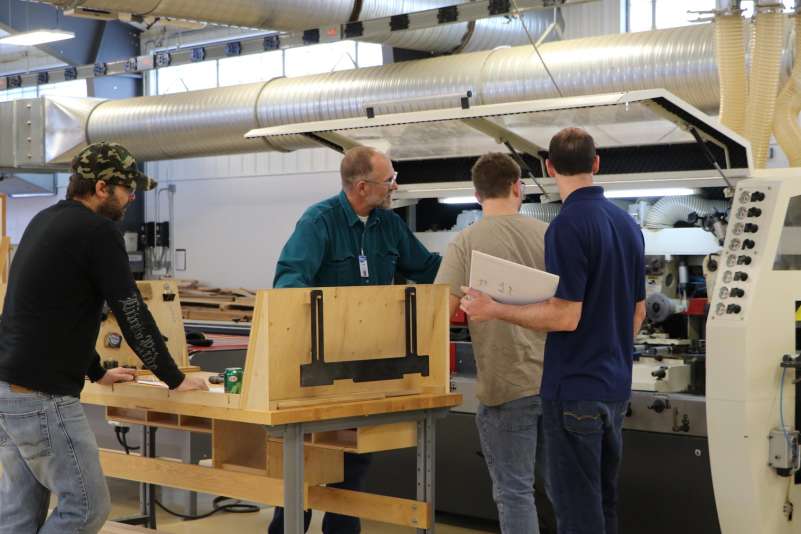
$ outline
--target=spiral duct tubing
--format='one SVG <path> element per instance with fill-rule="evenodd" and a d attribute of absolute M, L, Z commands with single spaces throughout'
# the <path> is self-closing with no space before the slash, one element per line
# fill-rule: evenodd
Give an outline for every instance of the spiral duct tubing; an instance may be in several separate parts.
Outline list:
<path fill-rule="evenodd" d="M 739 13 L 718 15 L 715 19 L 715 31 L 716 53 L 720 86 L 720 122 L 743 136 L 745 129 L 745 113 L 747 105 L 747 98 L 748 80 L 746 74 L 746 53 L 745 18 Z"/>
<path fill-rule="evenodd" d="M 768 157 L 770 141 L 773 130 L 776 102 L 781 80 L 781 67 L 785 32 L 784 27 L 785 17 L 780 10 L 761 10 L 755 16 L 756 21 L 755 42 L 753 50 L 745 128 L 746 135 L 751 143 L 755 168 L 765 168 Z"/>
<path fill-rule="evenodd" d="M 801 125 L 799 125 L 799 113 L 801 113 L 801 53 L 801 12 L 795 14 L 795 62 L 789 78 L 778 97 L 776 105 L 776 114 L 774 122 L 774 133 L 778 142 L 787 156 L 790 167 L 801 167 Z"/>
<path fill-rule="evenodd" d="M 521 205 L 520 214 L 527 216 L 534 217 L 544 222 L 549 223 L 559 214 L 561 208 L 561 204 L 525 203 Z"/>
<path fill-rule="evenodd" d="M 710 200 L 695 196 L 673 196 L 664 197 L 652 205 L 648 211 L 645 220 L 644 228 L 652 229 L 673 228 L 677 222 L 687 222 L 688 216 L 692 213 L 696 213 L 700 216 L 708 216 L 717 212 L 724 213 L 728 208 L 728 202 L 721 200 Z"/>
<path fill-rule="evenodd" d="M 212 23 L 216 24 L 283 31 L 299 31 L 331 24 L 342 24 L 356 20 L 366 20 L 432 9 L 466 2 L 466 0 L 331 0 L 56 0 L 33 0 L 65 8 L 80 8 L 133 14 L 138 16 L 161 17 Z M 464 22 L 419 30 L 386 33 L 366 40 L 388 44 L 394 47 L 441 53 L 482 50 L 504 45 L 518 45 L 528 42 L 521 20 L 535 39 L 542 34 L 553 20 L 553 10 L 527 10 L 518 18 L 495 17 L 470 23 Z"/>
<path fill-rule="evenodd" d="M 87 141 L 113 140 L 126 146 L 141 160 L 168 159 L 273 150 L 292 150 L 313 145 L 302 137 L 287 137 L 269 144 L 242 138 L 249 129 L 285 124 L 363 116 L 366 104 L 391 102 L 384 113 L 418 111 L 454 105 L 446 100 L 430 101 L 418 97 L 439 97 L 444 94 L 473 92 L 475 105 L 558 97 L 558 93 L 535 51 L 528 45 L 514 47 L 397 63 L 388 65 L 293 78 L 278 78 L 267 82 L 168 95 L 107 101 L 96 107 L 87 121 Z M 546 43 L 538 47 L 564 97 L 640 89 L 665 88 L 704 111 L 715 111 L 720 103 L 713 26 L 709 24 L 638 33 L 629 33 Z"/>

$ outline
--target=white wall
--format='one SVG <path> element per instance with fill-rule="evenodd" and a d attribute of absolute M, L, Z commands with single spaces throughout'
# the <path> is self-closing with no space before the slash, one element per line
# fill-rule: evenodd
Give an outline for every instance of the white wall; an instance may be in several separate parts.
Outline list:
<path fill-rule="evenodd" d="M 336 194 L 340 189 L 338 168 L 340 156 L 332 150 L 318 149 L 289 154 L 269 153 L 178 160 L 148 164 L 148 171 L 159 183 L 159 189 L 171 183 L 176 184 L 174 240 L 176 249 L 187 249 L 186 271 L 176 271 L 177 278 L 197 279 L 206 284 L 221 287 L 271 288 L 276 263 L 282 247 L 292 231 L 299 216 L 312 204 Z M 146 201 L 146 213 L 150 220 L 155 216 L 155 194 L 149 194 Z M 167 194 L 161 194 L 160 219 L 167 220 Z"/>

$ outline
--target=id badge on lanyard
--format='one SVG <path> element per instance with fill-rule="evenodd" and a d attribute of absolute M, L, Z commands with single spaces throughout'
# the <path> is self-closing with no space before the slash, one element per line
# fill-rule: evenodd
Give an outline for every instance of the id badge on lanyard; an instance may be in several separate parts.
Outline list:
<path fill-rule="evenodd" d="M 369 272 L 367 260 L 367 256 L 361 253 L 358 257 L 360 276 L 363 278 L 369 278 Z"/>

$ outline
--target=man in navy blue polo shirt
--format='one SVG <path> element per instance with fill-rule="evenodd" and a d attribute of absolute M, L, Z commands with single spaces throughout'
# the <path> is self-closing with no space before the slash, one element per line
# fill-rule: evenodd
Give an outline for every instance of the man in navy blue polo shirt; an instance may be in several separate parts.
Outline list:
<path fill-rule="evenodd" d="M 559 534 L 618 534 L 617 511 L 618 476 L 622 457 L 622 426 L 631 390 L 633 339 L 645 316 L 644 242 L 640 229 L 626 212 L 605 199 L 602 187 L 593 186 L 593 175 L 598 171 L 599 162 L 592 137 L 580 128 L 566 128 L 551 139 L 547 170 L 556 180 L 563 203 L 561 212 L 550 225 L 545 238 L 545 259 L 547 271 L 561 276 L 555 297 L 544 302 L 525 306 L 504 305 L 475 290 L 469 290 L 461 305 L 473 321 L 500 319 L 534 330 L 548 332 L 542 383 L 543 427 L 550 496 L 556 513 Z"/>

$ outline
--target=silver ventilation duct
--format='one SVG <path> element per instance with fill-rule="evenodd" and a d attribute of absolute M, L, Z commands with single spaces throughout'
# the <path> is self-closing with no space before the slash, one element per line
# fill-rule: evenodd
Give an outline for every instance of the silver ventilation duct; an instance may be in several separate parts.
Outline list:
<path fill-rule="evenodd" d="M 367 20 L 432 9 L 466 2 L 466 0 L 334 0 L 72 0 L 32 0 L 68 9 L 79 8 L 118 13 L 129 13 L 140 16 L 154 16 L 205 22 L 216 24 L 284 31 L 298 31 L 331 24 L 341 24 L 356 20 Z M 420 30 L 388 33 L 368 40 L 401 48 L 442 53 L 488 49 L 504 45 L 518 45 L 528 41 L 519 19 L 497 18 L 476 21 L 474 28 L 469 23 L 458 23 Z M 528 10 L 520 16 L 534 38 L 539 37 L 553 20 L 553 10 Z"/>
<path fill-rule="evenodd" d="M 268 82 L 168 95 L 108 101 L 96 106 L 87 122 L 87 141 L 114 140 L 128 146 L 138 159 L 154 160 L 296 148 L 309 145 L 307 141 L 278 147 L 259 146 L 241 136 L 250 129 L 275 125 L 362 116 L 366 107 L 380 101 L 385 113 L 423 110 L 454 105 L 452 101 L 434 98 L 472 90 L 476 105 L 554 97 L 559 96 L 532 47 L 524 46 L 399 63 L 390 65 L 293 78 L 279 78 Z M 647 32 L 604 36 L 544 44 L 539 48 L 564 96 L 571 96 L 663 87 L 704 111 L 715 111 L 720 98 L 711 24 Z"/>

